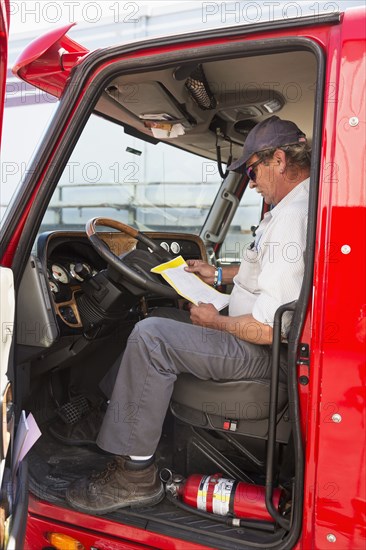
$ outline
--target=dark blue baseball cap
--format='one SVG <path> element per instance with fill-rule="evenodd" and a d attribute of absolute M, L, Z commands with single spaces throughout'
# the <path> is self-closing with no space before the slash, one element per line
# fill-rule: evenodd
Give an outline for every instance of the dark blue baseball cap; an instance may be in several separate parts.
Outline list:
<path fill-rule="evenodd" d="M 290 121 L 281 119 L 277 116 L 272 116 L 257 124 L 250 132 L 245 141 L 241 157 L 229 166 L 227 170 L 238 171 L 244 171 L 245 165 L 247 161 L 253 154 L 269 149 L 295 144 L 306 143 L 306 135 L 300 130 L 296 124 Z"/>

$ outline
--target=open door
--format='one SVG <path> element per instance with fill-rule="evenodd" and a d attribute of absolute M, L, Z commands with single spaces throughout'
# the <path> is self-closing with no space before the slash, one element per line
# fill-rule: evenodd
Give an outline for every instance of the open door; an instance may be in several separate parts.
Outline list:
<path fill-rule="evenodd" d="M 6 83 L 7 66 L 8 38 L 9 27 L 10 11 L 9 0 L 0 0 L 0 146 L 1 144 L 2 126 L 4 106 L 5 99 Z"/>
<path fill-rule="evenodd" d="M 0 324 L 1 330 L 0 353 L 0 445 L 0 484 L 1 488 L 0 507 L 0 550 L 20 550 L 23 546 L 26 522 L 27 508 L 27 493 L 26 488 L 27 482 L 26 463 L 22 464 L 18 471 L 12 473 L 12 456 L 15 419 L 12 384 L 8 379 L 8 369 L 10 360 L 15 306 L 15 296 L 12 269 L 0 265 Z M 0 0 L 0 145 L 2 127 L 6 86 L 7 60 L 9 21 L 10 12 L 9 7 L 9 0 Z"/>

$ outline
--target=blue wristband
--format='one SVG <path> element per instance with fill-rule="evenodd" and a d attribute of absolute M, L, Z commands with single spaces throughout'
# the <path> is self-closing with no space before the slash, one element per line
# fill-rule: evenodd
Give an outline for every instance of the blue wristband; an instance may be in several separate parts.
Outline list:
<path fill-rule="evenodd" d="M 217 272 L 218 272 L 217 275 L 217 281 L 216 286 L 221 286 L 222 282 L 222 268 L 220 267 L 218 267 Z"/>

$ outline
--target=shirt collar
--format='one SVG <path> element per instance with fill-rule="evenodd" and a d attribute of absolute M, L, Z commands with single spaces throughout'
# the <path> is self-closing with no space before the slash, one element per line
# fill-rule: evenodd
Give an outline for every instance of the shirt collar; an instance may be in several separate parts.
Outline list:
<path fill-rule="evenodd" d="M 304 191 L 308 192 L 310 180 L 310 176 L 301 182 L 293 189 L 275 206 L 264 216 L 268 214 L 274 217 L 285 207 L 290 203 L 299 195 Z"/>

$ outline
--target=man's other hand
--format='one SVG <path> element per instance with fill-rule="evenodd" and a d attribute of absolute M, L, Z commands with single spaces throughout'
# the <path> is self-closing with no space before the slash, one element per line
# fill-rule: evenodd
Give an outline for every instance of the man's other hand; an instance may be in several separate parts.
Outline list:
<path fill-rule="evenodd" d="M 188 267 L 185 268 L 185 271 L 189 272 L 194 273 L 202 279 L 206 283 L 212 285 L 214 284 L 215 267 L 201 260 L 187 260 Z"/>
<path fill-rule="evenodd" d="M 193 324 L 216 329 L 219 328 L 220 322 L 220 316 L 219 312 L 212 304 L 204 303 L 200 303 L 197 306 L 193 304 L 190 308 L 190 314 L 191 320 Z"/>

